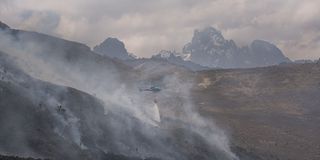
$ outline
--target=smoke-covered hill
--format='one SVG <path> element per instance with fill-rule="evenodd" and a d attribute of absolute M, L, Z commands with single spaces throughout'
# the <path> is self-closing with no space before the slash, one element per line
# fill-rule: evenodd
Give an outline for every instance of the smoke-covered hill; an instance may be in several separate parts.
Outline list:
<path fill-rule="evenodd" d="M 2 51 L 0 57 L 1 84 L 0 105 L 1 109 L 0 128 L 0 154 L 25 157 L 60 159 L 165 159 L 238 159 L 236 155 L 231 151 L 227 135 L 211 121 L 200 116 L 194 108 L 189 96 L 189 92 L 192 85 L 192 77 L 187 81 L 181 79 L 181 75 L 189 74 L 186 70 L 163 69 L 160 73 L 157 69 L 146 70 L 141 68 L 132 69 L 114 60 L 96 54 L 84 45 L 37 33 L 4 28 L 1 32 L 0 45 Z M 140 89 L 152 85 L 160 86 L 162 91 L 158 93 L 139 91 Z"/>
<path fill-rule="evenodd" d="M 179 119 L 178 117 L 162 116 L 161 122 L 155 121 L 152 112 L 147 110 L 152 106 L 152 102 L 138 102 L 139 98 L 131 97 L 131 106 L 120 106 L 124 103 L 113 103 L 112 98 L 101 100 L 81 91 L 67 87 L 59 86 L 50 83 L 37 80 L 27 75 L 16 66 L 14 60 L 4 53 L 1 53 L 1 79 L 0 83 L 1 95 L 0 93 L 1 120 L 0 137 L 1 141 L 0 150 L 2 154 L 26 157 L 61 159 L 109 159 L 116 159 L 117 155 L 122 159 L 132 159 L 128 157 L 136 157 L 136 159 L 154 158 L 161 159 L 208 159 L 215 157 L 218 159 L 235 159 L 234 155 L 223 146 L 226 141 L 222 131 L 215 127 L 209 129 L 205 126 L 199 126 L 197 121 L 205 122 L 199 117 L 194 121 L 188 123 L 188 119 Z M 159 97 L 158 100 L 165 99 L 165 97 Z M 140 109 L 134 108 L 139 104 Z M 179 98 L 178 94 L 175 98 Z M 184 103 L 182 99 L 180 103 Z"/>

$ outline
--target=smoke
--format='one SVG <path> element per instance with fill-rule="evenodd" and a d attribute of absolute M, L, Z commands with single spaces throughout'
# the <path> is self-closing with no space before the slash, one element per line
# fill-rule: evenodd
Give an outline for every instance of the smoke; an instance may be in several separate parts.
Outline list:
<path fill-rule="evenodd" d="M 82 136 L 92 132 L 102 136 L 106 134 L 109 136 L 90 137 L 94 139 L 102 139 L 108 137 L 107 140 L 100 140 L 109 144 L 95 144 L 95 146 L 107 153 L 113 152 L 129 156 L 142 158 L 153 157 L 167 159 L 187 159 L 190 154 L 207 154 L 196 148 L 202 147 L 213 153 L 202 157 L 210 160 L 213 156 L 218 159 L 238 159 L 231 151 L 226 134 L 211 121 L 204 118 L 198 113 L 192 102 L 190 92 L 194 83 L 190 74 L 178 70 L 172 71 L 173 67 L 157 66 L 162 68 L 152 68 L 147 66 L 146 70 L 133 70 L 126 67 L 121 64 L 100 56 L 90 51 L 83 45 L 46 36 L 35 33 L 21 32 L 13 35 L 8 31 L 0 32 L 0 49 L 9 54 L 24 72 L 37 79 L 64 86 L 72 87 L 95 97 L 103 103 L 105 119 L 99 119 L 107 125 L 107 129 L 88 125 L 88 132 L 80 128 L 82 123 L 94 123 L 95 116 L 90 116 L 88 122 L 84 122 L 75 111 L 74 106 L 69 106 L 66 98 L 56 98 L 66 93 L 66 89 L 49 94 L 43 90 L 42 86 L 35 90 L 33 99 L 38 102 L 45 98 L 47 108 L 57 123 L 54 127 L 54 132 L 60 136 L 71 141 L 85 151 L 90 148 L 83 140 Z M 158 85 L 163 90 L 158 93 L 138 91 L 141 85 L 145 87 L 152 85 Z M 26 81 L 22 78 L 21 82 Z"/>
<path fill-rule="evenodd" d="M 229 155 L 233 158 L 237 158 L 230 152 L 229 147 L 228 139 L 225 133 L 220 129 L 211 121 L 207 120 L 198 113 L 192 102 L 192 99 L 190 93 L 192 86 L 195 85 L 192 78 L 188 77 L 189 80 L 187 82 L 185 76 L 178 75 L 172 76 L 166 76 L 165 82 L 168 86 L 169 90 L 167 91 L 170 93 L 165 93 L 164 92 L 165 96 L 177 95 L 181 98 L 183 113 L 184 113 L 181 117 L 183 121 L 191 126 L 192 131 L 197 133 L 207 140 L 212 147 L 217 147 L 220 151 L 224 152 Z"/>

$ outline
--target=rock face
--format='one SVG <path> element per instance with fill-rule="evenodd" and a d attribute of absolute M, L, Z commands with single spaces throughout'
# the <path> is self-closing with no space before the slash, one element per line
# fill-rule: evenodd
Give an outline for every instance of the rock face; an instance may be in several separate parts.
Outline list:
<path fill-rule="evenodd" d="M 195 63 L 205 66 L 213 68 L 213 67 L 228 68 L 241 68 L 256 67 L 273 65 L 278 64 L 282 62 L 287 62 L 291 60 L 284 56 L 280 49 L 279 49 L 274 45 L 268 42 L 260 40 L 255 40 L 248 46 L 241 48 L 237 46 L 233 40 L 226 40 L 223 36 L 221 32 L 212 27 L 208 27 L 201 30 L 196 30 L 192 39 L 192 41 L 184 46 L 183 51 L 184 54 L 189 54 L 190 60 Z"/>
<path fill-rule="evenodd" d="M 122 60 L 126 60 L 133 59 L 133 56 L 129 55 L 129 54 L 126 49 L 124 43 L 119 40 L 116 38 L 108 38 L 99 45 L 94 47 L 94 52 L 95 52 L 102 55 L 107 56 L 111 58 L 116 58 Z"/>

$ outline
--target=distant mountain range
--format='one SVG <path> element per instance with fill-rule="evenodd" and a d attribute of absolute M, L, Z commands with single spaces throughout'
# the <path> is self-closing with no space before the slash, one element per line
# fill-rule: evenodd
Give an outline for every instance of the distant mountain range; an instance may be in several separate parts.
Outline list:
<path fill-rule="evenodd" d="M 194 35 L 191 42 L 187 44 L 183 47 L 183 53 L 179 53 L 174 51 L 170 51 L 162 50 L 157 54 L 148 59 L 144 57 L 144 61 L 157 59 L 157 60 L 161 59 L 178 66 L 181 66 L 193 71 L 204 70 L 211 68 L 250 68 L 276 65 L 282 63 L 289 63 L 292 61 L 285 56 L 277 46 L 266 41 L 260 40 L 255 40 L 248 46 L 242 47 L 238 47 L 233 40 L 226 40 L 223 36 L 221 32 L 212 27 L 208 27 L 201 30 L 195 30 Z M 128 59 L 132 65 L 132 61 L 137 60 L 138 58 L 128 53 L 123 42 L 115 38 L 108 38 L 103 42 L 94 48 L 94 52 L 106 56 L 124 61 L 128 61 Z M 139 62 L 141 62 L 140 58 Z"/>
<path fill-rule="evenodd" d="M 181 55 L 173 51 L 167 51 L 163 50 L 158 53 L 158 54 L 153 56 L 150 58 L 138 58 L 132 54 L 128 53 L 126 48 L 125 47 L 124 43 L 116 38 L 111 38 L 109 37 L 100 44 L 94 47 L 93 51 L 103 56 L 119 60 L 123 63 L 132 67 L 137 67 L 146 64 L 146 66 L 149 66 L 149 63 L 147 64 L 148 61 L 154 61 L 150 63 L 164 63 L 174 65 L 180 67 L 186 68 L 186 69 L 194 71 L 210 69 L 206 67 L 200 65 L 184 59 L 185 58 Z"/>
<path fill-rule="evenodd" d="M 291 62 L 288 58 L 284 56 L 281 50 L 274 45 L 268 42 L 261 40 L 255 40 L 248 46 L 242 47 L 238 47 L 233 40 L 226 40 L 223 36 L 221 32 L 212 27 L 208 27 L 201 30 L 195 30 L 194 35 L 191 42 L 185 45 L 183 49 L 183 53 L 188 55 L 191 61 L 198 64 L 212 68 L 218 67 L 219 68 L 249 68 L 276 65 L 283 62 Z"/>

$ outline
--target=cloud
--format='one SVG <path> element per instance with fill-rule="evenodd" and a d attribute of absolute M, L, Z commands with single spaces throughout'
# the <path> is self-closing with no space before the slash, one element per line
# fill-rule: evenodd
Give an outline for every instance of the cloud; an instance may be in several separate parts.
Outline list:
<path fill-rule="evenodd" d="M 316 42 L 312 40 L 319 36 L 320 24 L 318 20 L 320 1 L 316 0 L 307 0 L 303 1 L 297 0 L 266 0 L 262 1 L 248 0 L 163 0 L 141 0 L 137 1 L 127 0 L 94 0 L 90 1 L 82 0 L 59 0 L 53 1 L 45 0 L 40 3 L 36 0 L 14 0 L 10 1 L 0 1 L 1 9 L 0 13 L 1 19 L 14 27 L 39 31 L 69 39 L 79 41 L 94 46 L 110 36 L 118 37 L 125 42 L 129 51 L 141 56 L 149 56 L 157 52 L 162 49 L 172 49 L 180 51 L 184 44 L 191 40 L 194 29 L 210 25 L 219 28 L 225 36 L 230 39 L 234 39 L 240 45 L 245 45 L 256 39 L 262 39 L 270 41 L 278 45 L 285 53 L 289 57 L 293 59 L 307 58 L 315 59 L 320 57 L 320 47 Z M 15 18 L 21 16 L 26 12 L 32 12 L 34 16 L 29 23 L 25 22 L 21 24 L 21 18 Z M 42 25 L 46 17 L 53 19 L 53 23 L 46 22 L 50 26 Z M 40 22 L 35 24 L 33 21 Z"/>
<path fill-rule="evenodd" d="M 19 15 L 21 19 L 20 23 L 20 27 L 22 27 L 25 29 L 26 29 L 37 30 L 35 31 L 51 34 L 55 34 L 55 32 L 59 24 L 60 20 L 60 15 L 56 14 L 55 12 L 49 11 L 39 11 L 25 10 Z"/>

